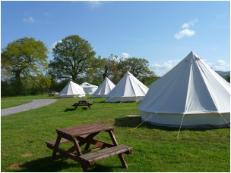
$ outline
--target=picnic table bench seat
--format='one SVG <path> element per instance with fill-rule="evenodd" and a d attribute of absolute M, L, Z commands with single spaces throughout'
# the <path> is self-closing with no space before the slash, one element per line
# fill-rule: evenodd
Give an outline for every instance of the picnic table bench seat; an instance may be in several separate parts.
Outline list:
<path fill-rule="evenodd" d="M 120 154 L 125 154 L 123 153 L 127 154 L 131 153 L 132 148 L 125 145 L 116 145 L 118 146 L 114 146 L 109 148 L 105 148 L 95 152 L 84 154 L 80 156 L 80 159 L 90 165 L 92 165 L 98 160 L 99 160 L 112 156 Z"/>

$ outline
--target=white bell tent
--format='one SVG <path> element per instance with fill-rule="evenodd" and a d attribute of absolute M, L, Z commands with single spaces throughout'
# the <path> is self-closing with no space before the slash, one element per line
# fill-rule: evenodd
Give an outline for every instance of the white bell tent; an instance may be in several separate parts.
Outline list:
<path fill-rule="evenodd" d="M 86 94 L 91 95 L 97 90 L 98 86 L 90 84 L 91 83 L 83 82 L 80 86 L 83 88 Z"/>
<path fill-rule="evenodd" d="M 72 81 L 68 82 L 68 83 L 59 94 L 60 97 L 84 97 L 85 95 L 85 93 L 83 89 L 80 85 L 77 84 Z"/>
<path fill-rule="evenodd" d="M 142 100 L 146 93 L 147 93 L 148 89 L 145 85 L 136 78 L 129 72 L 127 72 L 119 82 L 113 90 L 109 93 L 107 101 L 110 102 L 125 102 L 134 101 L 138 101 Z"/>
<path fill-rule="evenodd" d="M 205 62 L 192 52 L 190 52 L 183 60 L 165 75 L 151 85 L 149 91 L 143 100 L 139 108 L 141 111 L 142 120 L 155 124 L 159 124 L 169 126 L 183 126 L 187 127 L 192 126 L 201 126 L 205 125 L 218 126 L 223 126 L 230 123 L 230 84 L 227 82 L 206 64 Z"/>
<path fill-rule="evenodd" d="M 104 81 L 102 83 L 94 93 L 93 96 L 98 97 L 107 97 L 108 95 L 112 90 L 115 86 L 113 82 L 108 78 L 106 77 Z"/>

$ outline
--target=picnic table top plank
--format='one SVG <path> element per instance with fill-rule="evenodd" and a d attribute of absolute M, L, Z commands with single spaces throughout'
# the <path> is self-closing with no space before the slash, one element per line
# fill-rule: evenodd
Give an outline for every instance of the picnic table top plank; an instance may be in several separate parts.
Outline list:
<path fill-rule="evenodd" d="M 57 129 L 57 131 L 63 133 L 67 135 L 75 136 L 75 137 L 84 135 L 89 134 L 95 133 L 103 131 L 113 130 L 114 128 L 110 126 L 106 126 L 101 124 L 95 124 L 91 125 L 81 125 L 76 127 L 72 127 L 60 129 Z"/>

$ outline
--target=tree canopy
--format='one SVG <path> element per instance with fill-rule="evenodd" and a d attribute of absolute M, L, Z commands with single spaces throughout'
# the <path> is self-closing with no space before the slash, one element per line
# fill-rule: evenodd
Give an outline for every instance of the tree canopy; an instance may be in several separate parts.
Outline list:
<path fill-rule="evenodd" d="M 117 83 L 127 71 L 129 71 L 136 77 L 143 82 L 148 85 L 153 82 L 156 78 L 156 77 L 154 73 L 151 69 L 150 70 L 149 63 L 146 59 L 142 58 L 134 57 L 123 59 L 125 58 L 119 58 L 118 56 L 111 54 L 108 58 L 104 58 L 100 57 L 96 58 L 92 64 L 92 66 L 91 71 L 88 71 L 87 80 L 92 83 L 99 84 L 103 81 L 105 77 L 109 77 L 113 82 Z"/>
<path fill-rule="evenodd" d="M 149 63 L 147 59 L 136 57 L 126 58 L 122 58 L 116 55 L 112 54 L 108 57 L 100 57 L 102 56 L 95 57 L 95 53 L 89 42 L 77 35 L 71 35 L 64 38 L 56 44 L 52 50 L 53 58 L 49 64 L 49 69 L 47 74 L 48 61 L 47 63 L 47 49 L 43 42 L 30 38 L 24 37 L 26 38 L 19 39 L 8 44 L 6 48 L 3 49 L 2 54 L 2 65 L 1 69 L 4 76 L 2 79 L 2 92 L 4 91 L 4 96 L 11 95 L 34 94 L 54 90 L 59 91 L 63 88 L 67 81 L 71 79 L 78 83 L 84 82 L 86 81 L 98 85 L 108 76 L 114 83 L 117 83 L 127 71 L 129 71 L 146 85 L 151 84 L 157 78 L 149 66 Z"/>
<path fill-rule="evenodd" d="M 78 81 L 76 80 L 82 75 L 87 72 L 90 67 L 90 64 L 95 55 L 95 53 L 89 43 L 78 35 L 72 35 L 63 39 L 54 46 L 53 51 L 54 60 L 50 63 L 49 67 L 51 72 L 55 77 L 60 79 L 63 78 L 70 78 L 74 81 Z"/>
<path fill-rule="evenodd" d="M 142 80 L 142 78 L 146 76 L 155 75 L 153 71 L 151 71 L 149 67 L 149 61 L 143 58 L 133 57 L 130 58 L 122 59 L 119 63 L 119 69 L 121 69 L 122 75 L 128 71 L 129 71 L 135 76 L 139 79 Z"/>
<path fill-rule="evenodd" d="M 6 48 L 4 49 L 3 50 L 1 55 L 2 57 L 2 67 L 5 71 L 9 72 L 14 76 L 17 81 L 20 81 L 22 75 L 31 75 L 38 74 L 43 72 L 44 68 L 47 68 L 48 63 L 47 60 L 47 49 L 43 42 L 36 40 L 33 38 L 29 38 L 25 38 L 19 39 L 8 44 Z"/>

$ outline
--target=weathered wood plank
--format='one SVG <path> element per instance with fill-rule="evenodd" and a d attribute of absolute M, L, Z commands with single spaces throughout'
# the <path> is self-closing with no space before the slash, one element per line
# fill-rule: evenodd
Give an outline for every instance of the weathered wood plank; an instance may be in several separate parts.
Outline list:
<path fill-rule="evenodd" d="M 68 136 L 80 136 L 82 135 L 94 133 L 104 131 L 112 130 L 113 128 L 114 127 L 110 127 L 99 124 L 96 124 L 92 125 L 83 125 L 81 126 L 68 128 L 58 129 L 57 130 L 58 133 L 66 134 Z"/>
<path fill-rule="evenodd" d="M 105 148 L 101 150 L 94 152 L 85 154 L 80 156 L 80 160 L 81 159 L 86 162 L 87 162 L 92 165 L 93 163 L 94 165 L 95 161 L 103 159 L 111 156 L 120 154 L 124 153 L 129 154 L 132 149 L 133 148 L 123 145 L 117 145 L 119 146 L 114 146 L 109 148 Z"/>

